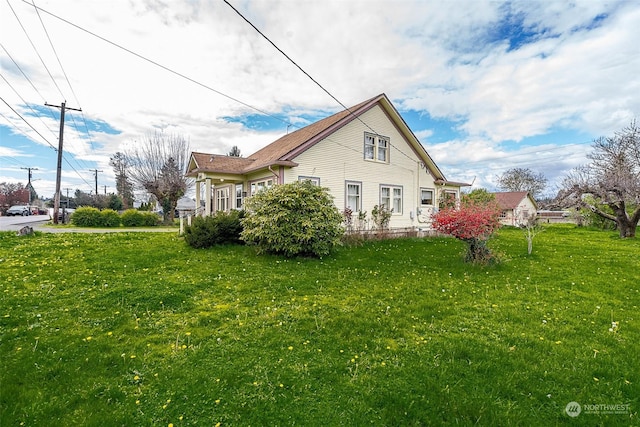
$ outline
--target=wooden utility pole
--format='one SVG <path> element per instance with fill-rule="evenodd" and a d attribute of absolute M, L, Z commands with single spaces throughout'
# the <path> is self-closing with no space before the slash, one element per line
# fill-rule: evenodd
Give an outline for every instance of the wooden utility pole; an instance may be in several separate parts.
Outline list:
<path fill-rule="evenodd" d="M 58 216 L 60 204 L 60 196 L 61 174 L 63 150 L 64 119 L 66 110 L 81 111 L 83 110 L 67 107 L 66 106 L 66 101 L 59 106 L 45 103 L 45 106 L 55 107 L 60 109 L 61 112 L 60 119 L 59 144 L 58 149 L 57 163 L 56 186 L 54 198 L 54 207 L 53 220 L 54 224 L 58 224 Z"/>
<path fill-rule="evenodd" d="M 28 182 L 26 188 L 28 189 L 29 193 L 29 199 L 28 203 L 30 206 L 32 201 L 31 197 L 33 192 L 33 188 L 31 183 L 32 175 L 32 170 L 38 170 L 38 168 L 30 167 L 22 167 L 20 168 L 28 171 Z"/>
<path fill-rule="evenodd" d="M 95 180 L 95 190 L 96 198 L 98 195 L 98 173 L 102 173 L 103 171 L 101 170 L 93 169 L 92 172 L 94 172 Z"/>

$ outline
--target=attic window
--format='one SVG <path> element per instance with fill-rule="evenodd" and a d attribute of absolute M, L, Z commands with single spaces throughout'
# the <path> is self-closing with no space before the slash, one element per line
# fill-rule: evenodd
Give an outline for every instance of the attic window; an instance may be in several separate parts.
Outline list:
<path fill-rule="evenodd" d="M 389 159 L 389 153 L 390 143 L 388 137 L 368 133 L 364 133 L 364 156 L 365 160 L 369 160 L 388 163 Z"/>

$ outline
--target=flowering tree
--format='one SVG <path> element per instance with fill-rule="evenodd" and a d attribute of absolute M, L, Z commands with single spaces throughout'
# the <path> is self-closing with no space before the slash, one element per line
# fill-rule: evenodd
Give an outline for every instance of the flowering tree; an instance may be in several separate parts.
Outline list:
<path fill-rule="evenodd" d="M 480 202 L 472 200 L 468 200 L 463 202 L 459 208 L 448 208 L 441 210 L 432 216 L 434 229 L 442 233 L 450 235 L 467 243 L 468 247 L 465 260 L 469 262 L 487 263 L 493 259 L 486 242 L 500 226 L 499 216 L 501 210 L 495 202 Z"/>

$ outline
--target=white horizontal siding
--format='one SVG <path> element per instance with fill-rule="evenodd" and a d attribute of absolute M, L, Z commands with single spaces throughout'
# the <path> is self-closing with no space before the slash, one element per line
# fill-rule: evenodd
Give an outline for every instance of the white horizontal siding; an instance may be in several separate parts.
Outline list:
<path fill-rule="evenodd" d="M 285 170 L 285 182 L 297 181 L 299 176 L 320 178 L 321 186 L 329 188 L 338 209 L 342 211 L 345 206 L 345 181 L 362 182 L 362 210 L 367 211 L 368 219 L 374 206 L 380 204 L 380 185 L 400 186 L 403 190 L 403 209 L 401 214 L 393 213 L 389 227 L 420 227 L 429 225 L 418 220 L 416 209 L 420 203 L 420 188 L 436 188 L 433 178 L 421 164 L 419 157 L 415 154 L 409 144 L 380 107 L 376 106 L 359 117 L 363 120 L 354 120 L 301 154 L 293 160 L 300 166 Z M 390 152 L 388 164 L 363 160 L 364 132 L 372 133 L 372 129 L 377 133 L 390 139 Z M 420 219 L 424 221 L 427 217 L 422 215 Z M 362 122 L 366 123 L 371 129 L 366 126 Z"/>

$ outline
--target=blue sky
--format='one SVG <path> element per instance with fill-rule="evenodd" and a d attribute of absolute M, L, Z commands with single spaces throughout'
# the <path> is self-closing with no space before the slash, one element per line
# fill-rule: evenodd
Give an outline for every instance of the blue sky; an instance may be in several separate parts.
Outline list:
<path fill-rule="evenodd" d="M 612 134 L 640 115 L 640 56 L 636 47 L 640 36 L 640 1 L 495 1 L 485 0 L 435 1 L 292 1 L 244 1 L 231 3 L 343 104 L 349 106 L 385 92 L 448 178 L 495 190 L 496 177 L 512 166 L 544 173 L 549 180 L 548 194 L 554 194 L 566 172 L 585 162 L 593 138 Z M 158 130 L 186 136 L 195 152 L 227 153 L 235 144 L 247 156 L 287 132 L 287 122 L 300 127 L 342 109 L 336 102 L 262 38 L 223 2 L 180 0 L 131 2 L 122 0 L 108 1 L 108 7 L 94 6 L 105 1 L 39 0 L 40 14 L 27 2 L 12 0 L 0 4 L 0 158 L 0 182 L 26 182 L 28 166 L 33 168 L 34 188 L 45 197 L 53 196 L 54 187 L 59 109 L 44 107 L 45 103 L 81 108 L 82 112 L 66 112 L 62 188 L 94 191 L 94 170 L 98 168 L 99 191 L 115 191 L 109 157 L 135 145 L 135 141 Z"/>

